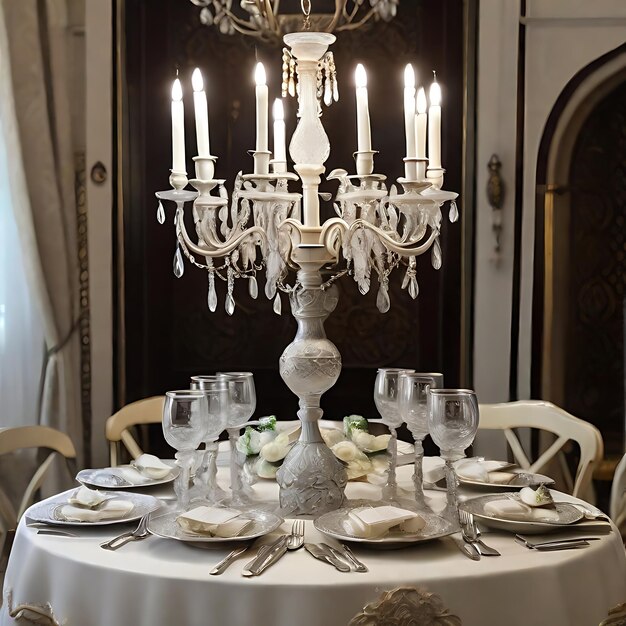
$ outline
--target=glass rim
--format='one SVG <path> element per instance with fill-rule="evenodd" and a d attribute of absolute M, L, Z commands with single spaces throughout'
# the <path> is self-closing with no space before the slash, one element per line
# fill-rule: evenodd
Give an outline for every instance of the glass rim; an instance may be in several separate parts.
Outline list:
<path fill-rule="evenodd" d="M 429 393 L 437 395 L 471 395 L 476 396 L 476 392 L 474 390 L 461 388 L 457 389 L 449 388 L 436 388 L 434 389 L 430 389 Z"/>
<path fill-rule="evenodd" d="M 240 372 L 219 372 L 215 375 L 218 377 L 231 378 L 244 378 L 253 377 L 253 372 L 246 372 L 242 371 Z"/>
<path fill-rule="evenodd" d="M 443 379 L 443 374 L 438 372 L 417 372 L 405 371 L 404 376 L 415 378 L 430 378 L 437 377 L 441 376 Z"/>
<path fill-rule="evenodd" d="M 176 390 L 166 391 L 165 395 L 170 398 L 175 399 L 183 399 L 187 398 L 192 399 L 200 398 L 204 397 L 205 393 L 203 390 L 185 389 L 187 390 Z"/>
<path fill-rule="evenodd" d="M 405 368 L 379 368 L 378 367 L 377 372 L 390 372 L 392 373 L 396 372 L 415 373 L 415 369 Z"/>

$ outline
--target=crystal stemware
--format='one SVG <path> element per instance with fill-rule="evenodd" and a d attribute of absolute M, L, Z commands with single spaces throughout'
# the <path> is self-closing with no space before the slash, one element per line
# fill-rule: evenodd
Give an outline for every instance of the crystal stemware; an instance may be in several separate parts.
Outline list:
<path fill-rule="evenodd" d="M 206 426 L 204 442 L 206 448 L 196 475 L 196 483 L 198 495 L 213 504 L 226 498 L 227 494 L 217 483 L 217 466 L 218 438 L 225 428 L 228 414 L 229 399 L 227 383 L 223 377 L 198 375 L 191 377 L 192 388 L 202 391 L 206 396 L 205 414 Z"/>
<path fill-rule="evenodd" d="M 256 395 L 253 374 L 249 372 L 224 372 L 217 375 L 227 380 L 229 400 L 226 428 L 229 436 L 230 450 L 230 476 L 232 497 L 231 502 L 235 505 L 241 505 L 249 499 L 244 494 L 241 476 L 241 467 L 238 460 L 237 442 L 239 438 L 241 428 L 252 416 L 256 408 Z"/>
<path fill-rule="evenodd" d="M 400 377 L 400 398 L 399 402 L 400 414 L 412 434 L 415 444 L 415 468 L 413 478 L 415 489 L 415 497 L 418 508 L 427 509 L 423 489 L 423 458 L 424 454 L 423 441 L 429 432 L 428 425 L 428 413 L 427 398 L 429 390 L 443 387 L 443 373 L 403 373 Z"/>
<path fill-rule="evenodd" d="M 391 455 L 387 482 L 382 491 L 382 499 L 388 501 L 397 501 L 397 493 L 396 467 L 397 463 L 397 429 L 402 423 L 399 408 L 399 379 L 401 374 L 414 372 L 414 370 L 398 368 L 380 368 L 377 372 L 374 394 L 374 400 L 383 422 L 389 429 L 391 433 L 389 448 Z"/>
<path fill-rule="evenodd" d="M 464 457 L 464 450 L 471 445 L 477 432 L 479 420 L 479 412 L 477 398 L 474 391 L 465 389 L 430 389 L 428 393 L 428 405 L 429 413 L 428 422 L 430 434 L 434 442 L 440 449 L 441 456 L 445 461 L 445 466 L 447 489 L 447 501 L 444 517 L 455 524 L 459 525 L 458 514 L 458 482 L 453 463 Z"/>
<path fill-rule="evenodd" d="M 205 438 L 206 430 L 206 422 L 207 398 L 203 392 L 195 390 L 167 391 L 163 412 L 163 431 L 166 442 L 177 451 L 175 455 L 177 464 L 181 469 L 177 482 L 177 505 L 179 510 L 186 511 L 189 505 L 189 483 L 190 469 L 196 449 Z"/>

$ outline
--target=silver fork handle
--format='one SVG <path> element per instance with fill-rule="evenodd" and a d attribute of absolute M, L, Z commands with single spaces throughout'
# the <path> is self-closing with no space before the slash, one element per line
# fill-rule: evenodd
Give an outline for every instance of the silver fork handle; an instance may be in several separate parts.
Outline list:
<path fill-rule="evenodd" d="M 208 573 L 211 575 L 218 575 L 224 572 L 234 560 L 248 549 L 249 545 L 246 544 L 237 548 L 233 550 L 221 561 Z"/>

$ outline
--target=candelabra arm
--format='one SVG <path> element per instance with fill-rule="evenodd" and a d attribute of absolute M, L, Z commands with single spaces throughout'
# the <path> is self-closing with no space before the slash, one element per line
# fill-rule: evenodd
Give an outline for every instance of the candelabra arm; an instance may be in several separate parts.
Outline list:
<path fill-rule="evenodd" d="M 242 231 L 240 235 L 217 247 L 203 247 L 193 242 L 187 232 L 182 218 L 182 214 L 178 214 L 176 225 L 180 235 L 188 249 L 195 254 L 207 257 L 222 257 L 228 255 L 233 251 L 247 238 L 252 235 L 256 235 L 265 240 L 266 238 L 265 232 L 259 226 L 254 226 Z"/>
<path fill-rule="evenodd" d="M 369 222 L 361 219 L 357 219 L 352 223 L 348 232 L 348 237 L 360 228 L 365 228 L 375 232 L 385 247 L 390 250 L 402 256 L 418 256 L 426 252 L 432 245 L 435 240 L 439 235 L 439 230 L 432 229 L 429 238 L 422 244 L 416 247 L 412 247 L 417 242 L 409 242 L 405 243 L 399 242 L 390 237 L 387 233 Z"/>
<path fill-rule="evenodd" d="M 330 218 L 324 222 L 320 235 L 320 241 L 325 245 L 326 249 L 335 259 L 339 259 L 339 250 L 340 252 L 342 238 L 348 230 L 348 224 L 341 218 Z"/>

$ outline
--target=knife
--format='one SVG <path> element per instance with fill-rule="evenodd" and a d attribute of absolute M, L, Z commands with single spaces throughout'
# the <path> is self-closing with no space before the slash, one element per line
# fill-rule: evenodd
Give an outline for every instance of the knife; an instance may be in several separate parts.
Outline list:
<path fill-rule="evenodd" d="M 469 558 L 475 561 L 479 561 L 481 558 L 480 554 L 477 548 L 472 544 L 465 542 L 462 538 L 461 540 L 453 539 L 454 542 L 461 551 Z"/>
<path fill-rule="evenodd" d="M 249 548 L 249 544 L 245 544 L 242 546 L 238 547 L 232 551 L 212 569 L 209 573 L 211 575 L 218 575 L 224 572 L 227 568 L 237 557 L 243 553 Z"/>
<path fill-rule="evenodd" d="M 320 543 L 319 546 L 321 548 L 325 551 L 331 563 L 339 570 L 338 565 L 347 565 L 350 569 L 350 561 L 339 551 L 328 544 L 324 543 Z"/>
<path fill-rule="evenodd" d="M 345 555 L 354 566 L 355 567 L 355 571 L 360 572 L 367 572 L 368 568 L 360 561 L 356 557 L 348 546 L 344 544 L 340 544 L 343 551 Z"/>
<path fill-rule="evenodd" d="M 305 543 L 304 547 L 314 558 L 334 566 L 337 570 L 344 572 L 350 572 L 350 567 L 344 564 L 340 561 L 332 556 L 331 551 L 326 551 L 318 545 Z M 333 558 L 335 562 L 333 562 Z"/>
<path fill-rule="evenodd" d="M 283 535 L 268 548 L 262 547 L 259 551 L 257 557 L 247 564 L 242 571 L 242 576 L 253 576 L 260 575 L 266 569 L 275 563 L 284 555 L 287 550 L 287 543 L 289 535 Z"/>

